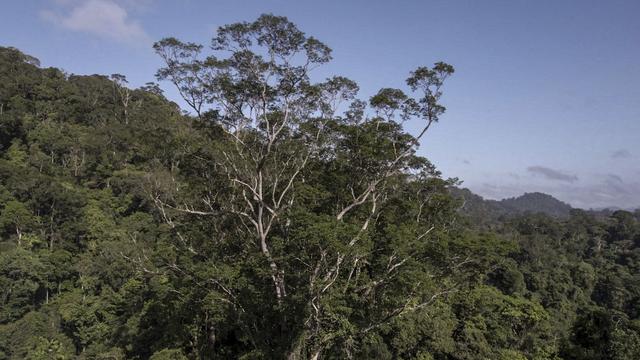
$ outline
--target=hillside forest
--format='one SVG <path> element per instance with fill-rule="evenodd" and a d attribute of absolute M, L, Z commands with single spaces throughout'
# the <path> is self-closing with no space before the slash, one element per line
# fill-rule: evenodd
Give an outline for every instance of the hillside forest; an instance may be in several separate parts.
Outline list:
<path fill-rule="evenodd" d="M 283 17 L 264 14 L 254 21 L 220 26 L 208 47 L 168 37 L 155 43 L 154 49 L 164 64 L 155 80 L 176 88 L 184 108 L 166 98 L 157 82 L 133 89 L 124 75 L 76 75 L 41 66 L 37 58 L 10 47 L 0 47 L 0 359 L 246 359 L 627 360 L 640 359 L 640 211 L 594 212 L 572 208 L 544 194 L 531 194 L 501 202 L 487 201 L 465 189 L 457 178 L 445 178 L 419 149 L 446 112 L 441 97 L 455 68 L 443 62 L 407 70 L 407 77 L 373 94 L 360 94 L 356 82 L 339 75 L 319 80 L 314 70 L 331 61 L 331 49 Z"/>

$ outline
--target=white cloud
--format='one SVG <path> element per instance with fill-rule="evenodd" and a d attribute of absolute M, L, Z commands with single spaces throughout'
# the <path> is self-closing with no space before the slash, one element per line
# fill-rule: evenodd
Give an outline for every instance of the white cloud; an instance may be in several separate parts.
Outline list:
<path fill-rule="evenodd" d="M 63 28 L 75 31 L 87 33 L 101 37 L 125 43 L 134 44 L 145 43 L 149 42 L 149 37 L 140 24 L 140 23 L 130 17 L 125 7 L 111 0 L 88 0 L 84 1 L 70 1 L 58 2 L 58 5 L 65 7 L 59 11 L 45 10 L 41 14 L 44 18 Z"/>

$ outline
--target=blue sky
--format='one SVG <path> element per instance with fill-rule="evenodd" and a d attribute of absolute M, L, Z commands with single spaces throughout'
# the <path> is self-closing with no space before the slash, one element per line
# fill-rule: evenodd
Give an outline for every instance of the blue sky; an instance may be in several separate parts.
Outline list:
<path fill-rule="evenodd" d="M 287 16 L 303 30 L 328 44 L 333 49 L 334 61 L 321 70 L 321 74 L 341 74 L 356 80 L 361 86 L 361 96 L 367 97 L 382 87 L 402 87 L 409 71 L 420 65 L 428 65 L 441 60 L 456 66 L 456 75 L 447 83 L 443 102 L 449 110 L 423 142 L 420 152 L 431 159 L 447 176 L 459 177 L 468 188 L 488 198 L 503 198 L 537 190 L 548 193 L 579 207 L 640 207 L 640 37 L 640 1 L 536 0 L 414 0 L 410 1 L 344 0 L 223 0 L 36 0 L 5 2 L 0 27 L 0 45 L 16 47 L 40 59 L 44 66 L 56 66 L 74 74 L 125 74 L 134 87 L 154 80 L 154 72 L 162 65 L 150 47 L 153 41 L 170 36 L 207 45 L 217 26 L 239 21 L 251 21 L 264 12 Z M 161 84 L 171 99 L 176 93 L 166 84 Z"/>

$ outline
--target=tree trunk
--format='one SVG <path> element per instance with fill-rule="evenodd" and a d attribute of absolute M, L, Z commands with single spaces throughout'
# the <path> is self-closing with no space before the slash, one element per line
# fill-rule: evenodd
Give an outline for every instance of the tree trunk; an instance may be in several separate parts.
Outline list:
<path fill-rule="evenodd" d="M 299 335 L 297 336 L 291 350 L 287 356 L 287 360 L 303 360 L 304 358 L 303 354 L 304 352 L 305 343 L 306 331 L 304 331 Z"/>
<path fill-rule="evenodd" d="M 297 338 L 295 343 L 287 356 L 287 360 L 318 360 L 322 351 L 322 347 L 314 349 L 308 349 L 306 340 L 307 336 L 307 330 L 304 330 Z M 308 353 L 311 356 L 307 356 Z"/>

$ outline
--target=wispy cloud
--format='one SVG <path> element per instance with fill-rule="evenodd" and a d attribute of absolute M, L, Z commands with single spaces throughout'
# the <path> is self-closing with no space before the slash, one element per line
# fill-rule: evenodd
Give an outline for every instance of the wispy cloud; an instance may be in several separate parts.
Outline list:
<path fill-rule="evenodd" d="M 527 168 L 527 171 L 535 175 L 540 175 L 549 180 L 555 181 L 559 181 L 572 183 L 577 181 L 578 177 L 575 175 L 568 174 L 561 171 L 542 166 L 532 166 Z"/>
<path fill-rule="evenodd" d="M 625 182 L 623 180 L 619 175 L 613 174 L 607 174 L 607 181 L 614 182 L 612 183 L 617 183 L 621 184 Z"/>
<path fill-rule="evenodd" d="M 603 183 L 602 188 L 606 190 L 606 193 L 610 194 L 616 197 L 625 196 L 629 195 L 632 190 L 628 184 L 626 184 L 620 176 L 613 174 L 608 174 Z"/>
<path fill-rule="evenodd" d="M 611 154 L 611 158 L 616 159 L 624 159 L 631 158 L 632 156 L 630 152 L 626 149 L 620 149 L 616 151 L 615 151 Z"/>
<path fill-rule="evenodd" d="M 587 208 L 591 207 L 596 208 L 609 207 L 613 206 L 623 208 L 631 209 L 640 207 L 640 183 L 636 182 L 626 182 L 618 175 L 610 174 L 600 178 L 600 181 L 581 187 L 557 189 L 556 193 L 577 206 Z"/>
<path fill-rule="evenodd" d="M 150 39 L 138 21 L 132 19 L 126 8 L 113 0 L 57 1 L 58 10 L 45 10 L 40 13 L 42 17 L 56 25 L 69 30 L 81 32 L 116 41 L 129 44 L 148 43 Z"/>

